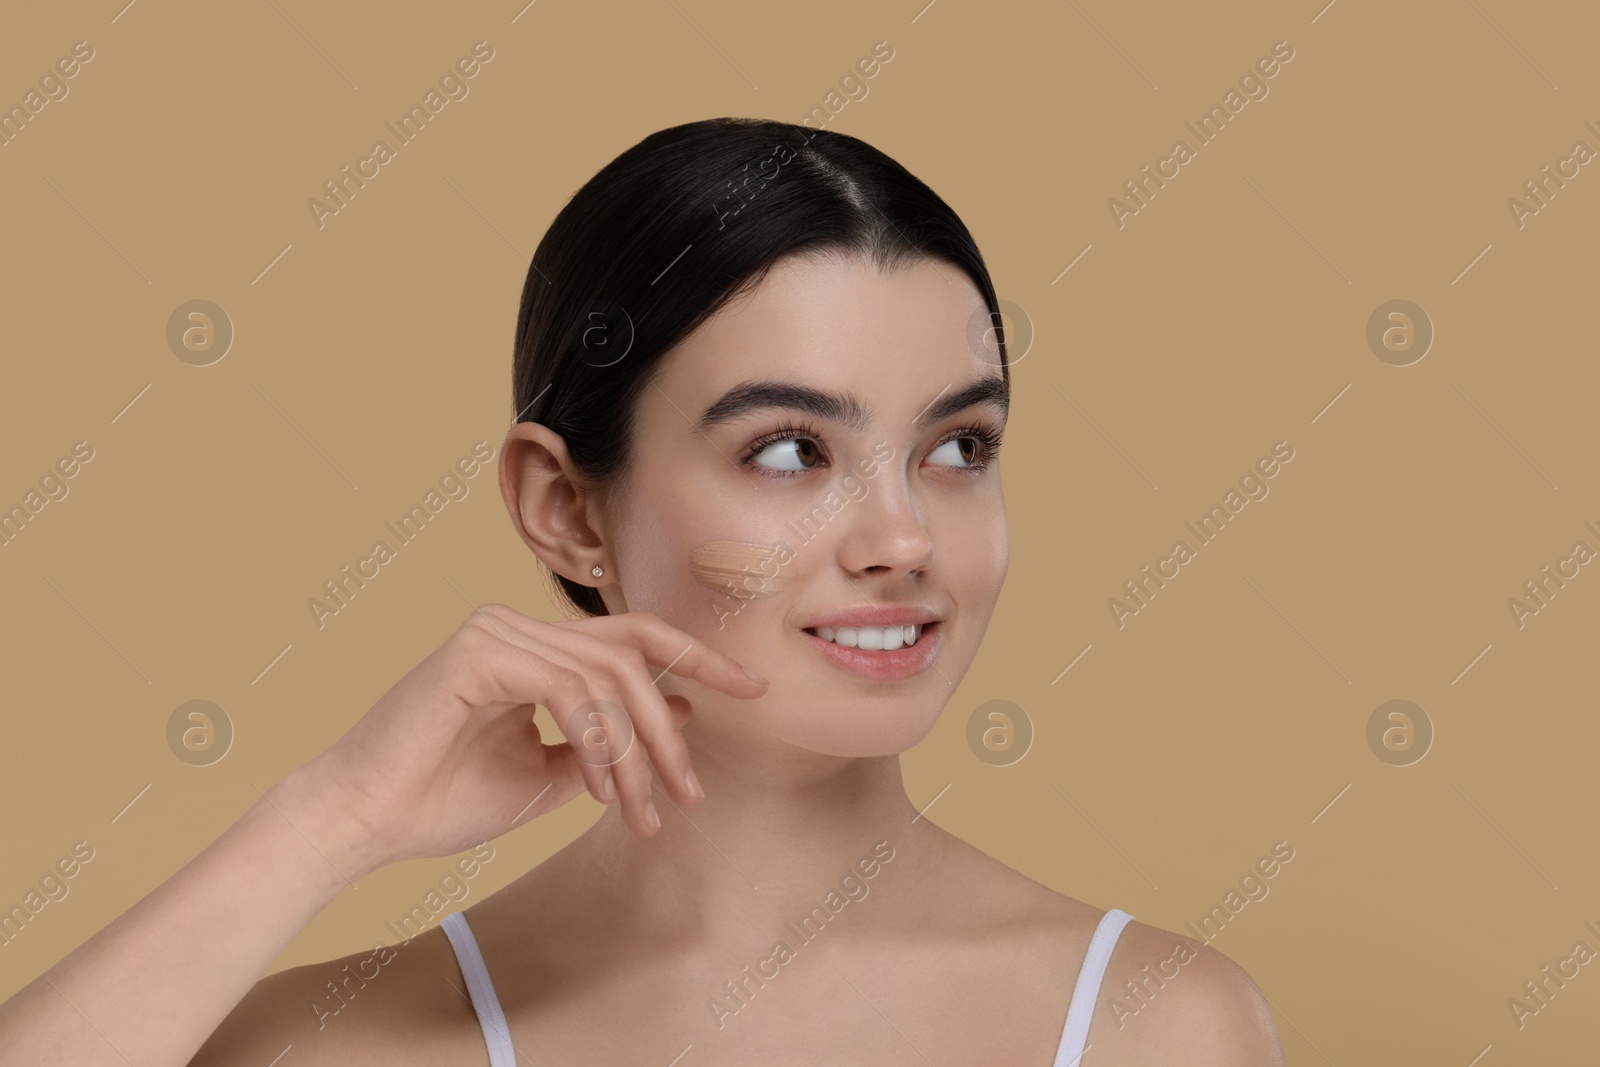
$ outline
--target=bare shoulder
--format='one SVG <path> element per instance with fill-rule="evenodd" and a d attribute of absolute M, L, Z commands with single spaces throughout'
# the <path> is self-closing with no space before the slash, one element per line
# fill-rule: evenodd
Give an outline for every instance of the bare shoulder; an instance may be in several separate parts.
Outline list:
<path fill-rule="evenodd" d="M 1231 958 L 1204 942 L 1133 919 L 1122 928 L 1103 974 L 1080 1067 L 1164 1067 L 1175 1062 L 1195 1067 L 1284 1067 L 1285 1061 L 1270 1008 L 1252 977 Z M 1106 911 L 1048 887 L 972 848 L 966 873 L 982 883 L 993 913 L 1021 918 L 1033 941 L 1060 962 L 1069 994 L 1093 934 Z"/>
<path fill-rule="evenodd" d="M 1285 1061 L 1270 1008 L 1252 977 L 1230 957 L 1198 940 L 1134 920 L 1125 925 L 1107 966 L 1090 1027 L 1082 1067 L 1108 1063 L 1135 1067 L 1182 1062 L 1197 1067 L 1283 1067 Z"/>
<path fill-rule="evenodd" d="M 260 979 L 190 1061 L 190 1067 L 218 1067 L 239 1064 L 263 1067 L 289 1052 L 297 1065 L 342 1064 L 377 1059 L 389 1064 L 482 1064 L 483 1040 L 453 952 L 442 929 L 436 926 L 409 940 L 392 946 L 382 945 L 337 959 L 282 970 Z"/>

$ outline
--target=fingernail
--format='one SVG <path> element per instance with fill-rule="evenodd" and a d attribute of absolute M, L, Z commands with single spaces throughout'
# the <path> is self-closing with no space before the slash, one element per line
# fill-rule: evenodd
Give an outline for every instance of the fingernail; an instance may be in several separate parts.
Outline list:
<path fill-rule="evenodd" d="M 659 829 L 661 825 L 661 821 L 655 805 L 652 801 L 647 803 L 647 807 L 645 812 L 647 820 L 652 829 Z"/>
<path fill-rule="evenodd" d="M 613 774 L 610 770 L 607 770 L 601 784 L 601 792 L 604 799 L 607 803 L 614 801 L 617 796 L 616 787 Z"/>
<path fill-rule="evenodd" d="M 697 777 L 692 769 L 685 772 L 685 783 L 687 788 L 690 793 L 699 798 L 704 798 L 706 795 Z"/>
<path fill-rule="evenodd" d="M 768 680 L 754 673 L 747 667 L 740 666 L 741 668 L 748 678 L 755 682 L 765 684 Z"/>

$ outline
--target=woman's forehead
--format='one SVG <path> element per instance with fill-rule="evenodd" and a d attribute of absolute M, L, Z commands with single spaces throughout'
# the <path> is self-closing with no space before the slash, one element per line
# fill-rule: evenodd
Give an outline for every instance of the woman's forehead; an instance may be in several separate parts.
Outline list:
<path fill-rule="evenodd" d="M 973 351 L 970 322 L 985 306 L 981 295 L 961 271 L 943 262 L 920 260 L 886 273 L 861 260 L 826 257 L 779 262 L 759 286 L 706 321 L 675 349 L 661 370 L 660 385 L 673 397 L 695 406 L 687 415 L 695 419 L 725 394 L 751 382 L 788 382 L 816 390 L 853 393 L 873 408 L 892 406 L 896 398 L 920 396 L 928 382 L 962 389 L 985 372 L 999 377 L 994 353 Z"/>

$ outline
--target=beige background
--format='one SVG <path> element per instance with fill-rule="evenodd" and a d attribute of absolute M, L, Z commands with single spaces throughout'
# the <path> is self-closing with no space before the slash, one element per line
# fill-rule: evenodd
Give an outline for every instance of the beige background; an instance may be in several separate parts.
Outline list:
<path fill-rule="evenodd" d="M 1595 475 L 1594 246 L 1600 179 L 1591 163 L 1519 229 L 1506 202 L 1600 125 L 1595 13 L 1585 5 L 1285 3 L 1213 5 L 824 3 L 762 11 L 719 0 L 603 5 L 497 3 L 354 11 L 296 0 L 235 5 L 113 0 L 0 14 L 0 103 L 16 102 L 79 39 L 96 55 L 1 153 L 4 384 L 0 504 L 17 503 L 77 440 L 95 456 L 0 555 L 7 653 L 0 900 L 9 909 L 80 839 L 96 856 L 0 957 L 0 996 L 7 996 L 170 875 L 278 778 L 327 745 L 483 600 L 558 617 L 486 474 L 319 632 L 305 604 L 480 439 L 497 446 L 509 418 L 510 340 L 527 260 L 553 214 L 591 173 L 651 130 L 724 113 L 797 120 L 881 39 L 896 56 L 829 125 L 878 145 L 940 191 L 975 232 L 1000 289 L 1038 332 L 1017 382 L 1005 456 L 1014 568 L 982 652 L 932 735 L 904 759 L 911 796 L 950 830 L 1058 890 L 1175 930 L 1199 918 L 1280 840 L 1296 853 L 1212 943 L 1247 967 L 1272 1003 L 1290 1064 L 1576 1064 L 1594 1058 L 1600 962 L 1588 964 L 1519 1031 L 1506 1001 L 1581 941 L 1600 951 L 1600 864 L 1593 846 L 1594 660 L 1600 565 L 1589 564 L 1519 630 L 1506 602 L 1580 540 L 1600 551 L 1600 479 Z M 343 895 L 284 952 L 281 967 L 368 948 L 449 869 L 446 858 L 388 867 Z M 496 58 L 321 231 L 305 204 L 480 39 Z M 1105 606 L 1280 439 L 1296 458 L 1122 630 Z M 462 908 L 570 841 L 600 810 L 583 799 L 501 839 Z M 195 298 L 218 303 L 237 331 L 226 357 L 206 368 L 180 362 L 165 340 L 168 316 Z M 220 704 L 237 733 L 222 761 L 195 768 L 168 750 L 167 719 L 192 698 Z M 967 717 L 995 698 L 1020 705 L 1037 733 L 1025 759 L 994 768 L 968 750 Z M 1420 762 L 1395 767 L 1369 749 L 1366 724 L 1379 704 L 1403 697 L 1423 708 L 1437 736 Z M 1367 319 L 1394 298 L 1418 303 L 1438 333 L 1421 362 L 1392 367 L 1367 347 Z M 1296 54 L 1214 142 L 1199 148 L 1186 129 L 1282 39 Z M 1183 136 L 1197 156 L 1120 230 L 1106 202 Z"/>

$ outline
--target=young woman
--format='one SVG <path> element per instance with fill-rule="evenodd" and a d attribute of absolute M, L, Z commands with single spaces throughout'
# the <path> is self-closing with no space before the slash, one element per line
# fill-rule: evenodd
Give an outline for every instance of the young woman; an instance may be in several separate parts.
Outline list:
<path fill-rule="evenodd" d="M 1008 568 L 1008 534 L 998 458 L 1011 385 L 994 286 L 967 228 L 936 194 L 886 155 L 853 137 L 780 122 L 720 118 L 656 132 L 606 165 L 558 214 L 532 260 L 516 329 L 514 423 L 499 457 L 499 484 L 514 527 L 579 617 L 546 623 L 499 604 L 481 607 L 332 746 L 281 780 L 200 856 L 0 1008 L 0 1059 L 35 1064 L 587 1064 L 1271 1065 L 1283 1062 L 1269 1010 L 1250 977 L 1215 949 L 1040 886 L 942 830 L 905 795 L 898 757 L 927 734 L 977 653 Z M 260 977 L 295 934 L 347 884 L 398 859 L 456 855 L 587 792 L 608 806 L 590 830 L 498 892 L 402 943 Z M 531 716 L 545 706 L 574 744 L 544 744 Z"/>

